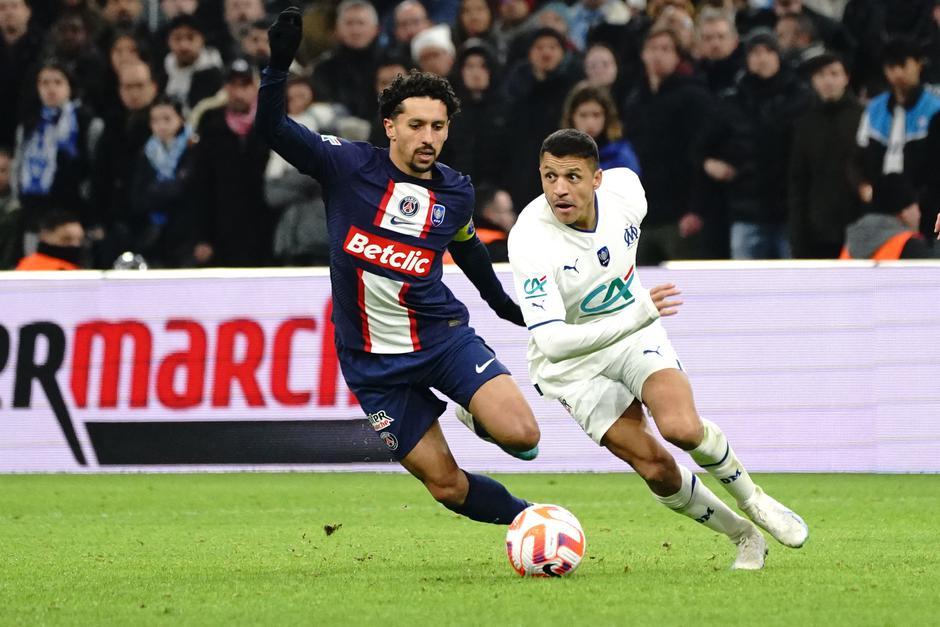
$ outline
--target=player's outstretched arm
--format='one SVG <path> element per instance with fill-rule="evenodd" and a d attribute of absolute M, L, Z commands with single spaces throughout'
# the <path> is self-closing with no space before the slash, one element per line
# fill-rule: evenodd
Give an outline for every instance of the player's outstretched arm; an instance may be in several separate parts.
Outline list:
<path fill-rule="evenodd" d="M 519 307 L 504 290 L 492 267 L 491 259 L 485 246 L 472 230 L 469 224 L 457 234 L 457 238 L 449 244 L 448 248 L 455 262 L 478 290 L 482 298 L 499 317 L 519 326 L 525 326 L 523 315 Z"/>
<path fill-rule="evenodd" d="M 286 114 L 285 87 L 289 67 L 293 60 L 302 37 L 302 22 L 300 10 L 295 7 L 289 7 L 280 14 L 268 32 L 271 49 L 271 55 L 268 67 L 262 73 L 262 78 L 258 99 L 256 122 L 260 131 L 274 151 L 302 172 L 315 175 L 324 152 L 323 140 L 319 135 L 288 118 Z"/>
<path fill-rule="evenodd" d="M 562 319 L 551 319 L 529 327 L 537 347 L 552 363 L 589 354 L 605 348 L 646 327 L 659 317 L 674 315 L 683 302 L 674 298 L 681 293 L 673 284 L 665 284 L 656 287 L 648 292 L 646 290 L 636 293 L 636 306 L 631 306 L 617 314 L 585 324 L 568 324 Z"/>

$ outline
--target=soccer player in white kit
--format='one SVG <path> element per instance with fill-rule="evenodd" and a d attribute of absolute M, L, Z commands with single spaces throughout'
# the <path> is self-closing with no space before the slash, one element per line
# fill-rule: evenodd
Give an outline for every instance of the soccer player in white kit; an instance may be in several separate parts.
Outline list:
<path fill-rule="evenodd" d="M 528 356 L 530 376 L 542 395 L 559 401 L 592 439 L 632 466 L 663 505 L 729 537 L 738 547 L 733 569 L 759 570 L 764 564 L 766 542 L 755 522 L 781 543 L 794 548 L 804 545 L 809 529 L 799 516 L 772 498 L 751 480 L 718 425 L 700 418 L 694 405 L 691 387 L 659 318 L 675 314 L 681 304 L 676 287 L 670 283 L 647 290 L 642 287 L 635 268 L 636 247 L 647 206 L 644 190 L 636 174 L 624 167 L 601 172 L 595 140 L 580 131 L 564 128 L 545 139 L 539 156 L 543 194 L 527 205 L 509 236 L 509 254 L 516 290 L 530 334 Z M 641 403 L 645 404 L 664 439 L 686 451 L 703 468 L 720 481 L 753 523 L 733 511 L 689 470 L 679 465 L 647 428 Z"/>

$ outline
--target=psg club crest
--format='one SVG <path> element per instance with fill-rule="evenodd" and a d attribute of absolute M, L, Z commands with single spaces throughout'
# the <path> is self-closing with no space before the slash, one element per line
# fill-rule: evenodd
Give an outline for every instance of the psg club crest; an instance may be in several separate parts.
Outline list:
<path fill-rule="evenodd" d="M 597 251 L 597 256 L 599 261 L 602 266 L 607 267 L 609 264 L 610 258 L 610 254 L 608 248 L 604 246 Z"/>
<path fill-rule="evenodd" d="M 380 432 L 380 436 L 388 448 L 393 451 L 397 449 L 399 444 L 397 438 L 390 432 L 386 431 L 381 433 Z"/>
<path fill-rule="evenodd" d="M 443 223 L 445 214 L 445 209 L 444 205 L 438 204 L 434 204 L 432 208 L 431 215 L 431 222 L 433 226 L 439 226 Z"/>
<path fill-rule="evenodd" d="M 412 217 L 419 211 L 419 202 L 416 197 L 409 195 L 402 199 L 399 204 L 399 212 L 406 217 Z"/>

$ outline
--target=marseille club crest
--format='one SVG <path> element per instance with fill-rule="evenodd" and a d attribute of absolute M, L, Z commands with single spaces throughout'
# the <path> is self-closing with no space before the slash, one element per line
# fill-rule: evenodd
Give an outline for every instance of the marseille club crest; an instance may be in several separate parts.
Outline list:
<path fill-rule="evenodd" d="M 443 223 L 445 214 L 445 209 L 444 205 L 438 204 L 434 204 L 432 208 L 431 215 L 431 221 L 432 225 L 439 226 Z"/>
<path fill-rule="evenodd" d="M 600 263 L 604 267 L 608 266 L 610 259 L 610 254 L 608 249 L 605 245 L 597 251 L 597 256 Z"/>
<path fill-rule="evenodd" d="M 399 212 L 406 217 L 412 217 L 419 211 L 419 202 L 416 197 L 409 195 L 402 199 L 399 204 Z"/>

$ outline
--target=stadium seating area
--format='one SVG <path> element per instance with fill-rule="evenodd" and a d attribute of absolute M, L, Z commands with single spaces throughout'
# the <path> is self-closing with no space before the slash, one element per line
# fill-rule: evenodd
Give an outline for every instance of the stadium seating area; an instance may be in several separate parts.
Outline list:
<path fill-rule="evenodd" d="M 940 199 L 940 0 L 764 0 L 568 0 L 402 0 L 0 0 L 0 270 L 13 268 L 41 244 L 75 267 L 189 268 L 323 265 L 329 259 L 322 188 L 271 152 L 253 128 L 257 87 L 268 53 L 266 30 L 279 11 L 293 3 L 304 7 L 304 38 L 288 83 L 288 114 L 314 131 L 387 146 L 376 104 L 377 94 L 399 74 L 414 68 L 448 77 L 463 104 L 439 160 L 471 176 L 477 191 L 476 221 L 496 261 L 505 261 L 505 237 L 521 208 L 541 192 L 537 156 L 543 137 L 560 127 L 573 126 L 596 137 L 603 168 L 629 167 L 639 172 L 650 202 L 637 262 L 650 265 L 672 259 L 837 258 L 846 244 L 846 227 L 869 213 L 901 215 L 911 197 L 920 201 L 920 223 L 904 222 L 930 242 Z M 69 222 L 82 224 L 76 240 L 42 240 L 40 233 Z M 879 195 L 881 175 L 902 174 L 914 196 L 893 189 Z M 851 256 L 872 257 L 874 249 L 856 248 Z"/>

